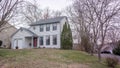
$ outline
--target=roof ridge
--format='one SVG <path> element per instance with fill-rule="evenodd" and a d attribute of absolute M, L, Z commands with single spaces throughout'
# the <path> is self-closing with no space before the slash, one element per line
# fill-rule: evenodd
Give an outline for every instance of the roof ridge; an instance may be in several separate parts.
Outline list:
<path fill-rule="evenodd" d="M 41 19 L 38 21 L 31 24 L 29 25 L 32 26 L 42 24 L 44 24 L 54 23 L 58 23 L 64 18 L 68 18 L 65 16 L 59 16 L 61 17 L 57 17 L 45 19 Z"/>
<path fill-rule="evenodd" d="M 60 18 L 67 17 L 65 16 L 60 16 L 58 17 L 54 17 L 46 19 L 39 19 L 42 20 L 47 20 L 51 19 Z"/>

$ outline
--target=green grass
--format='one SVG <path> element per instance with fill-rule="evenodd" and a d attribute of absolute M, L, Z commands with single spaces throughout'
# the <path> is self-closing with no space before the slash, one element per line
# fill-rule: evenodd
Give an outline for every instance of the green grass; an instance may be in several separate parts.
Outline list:
<path fill-rule="evenodd" d="M 0 49 L 0 65 L 4 66 L 4 68 L 16 68 L 14 67 L 19 68 L 109 68 L 104 64 L 106 63 L 99 63 L 96 57 L 92 56 L 91 56 L 88 54 L 84 52 L 77 51 L 71 50 L 64 50 L 48 49 L 37 49 L 21 50 L 12 50 L 4 49 Z"/>
<path fill-rule="evenodd" d="M 0 52 L 0 56 L 4 58 L 6 58 L 18 56 L 23 55 L 27 55 L 28 51 L 26 50 L 11 50 L 5 49 L 1 49 Z"/>

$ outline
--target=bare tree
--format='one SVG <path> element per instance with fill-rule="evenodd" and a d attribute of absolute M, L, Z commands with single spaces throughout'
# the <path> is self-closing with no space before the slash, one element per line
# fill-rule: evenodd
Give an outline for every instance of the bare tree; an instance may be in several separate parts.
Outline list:
<path fill-rule="evenodd" d="M 96 23 L 98 25 L 94 27 L 97 27 L 98 27 L 99 30 L 98 33 L 100 41 L 100 42 L 102 44 L 98 45 L 97 46 L 98 53 L 99 61 L 101 60 L 101 56 L 100 51 L 101 53 L 101 49 L 104 45 L 104 41 L 105 41 L 106 34 L 110 25 L 112 18 L 113 18 L 119 13 L 120 9 L 120 5 L 118 1 L 108 0 L 100 0 L 96 1 L 98 0 L 94 1 L 95 0 L 91 1 L 88 0 L 87 2 L 89 3 L 87 4 L 89 8 L 90 6 L 92 8 L 94 13 L 95 13 L 95 17 L 94 20 L 96 20 L 92 22 L 96 22 L 94 24 Z M 112 3 L 116 3 L 116 5 L 112 6 L 111 5 Z M 93 32 L 94 30 L 94 29 L 93 27 Z"/>
<path fill-rule="evenodd" d="M 85 50 L 86 52 L 86 48 L 89 47 L 83 44 L 86 43 L 87 40 L 90 44 L 90 40 L 89 42 L 90 38 L 89 39 L 90 34 L 89 36 L 90 30 L 90 25 L 89 27 L 90 23 L 88 21 L 87 23 L 86 17 L 86 13 L 87 13 L 85 8 L 85 4 L 84 6 L 83 3 L 78 0 L 79 1 L 76 0 L 73 5 L 74 6 L 68 7 L 67 11 L 68 9 L 69 14 L 68 15 L 70 19 L 73 23 L 74 25 L 75 23 L 75 28 L 77 32 L 78 36 L 78 40 L 79 38 L 78 42 L 80 46 L 78 47 L 82 50 Z M 86 38 L 86 42 L 85 40 Z M 91 50 L 90 48 L 89 50 Z"/>
<path fill-rule="evenodd" d="M 63 12 L 61 11 L 52 11 L 52 17 L 59 17 L 63 15 Z"/>
<path fill-rule="evenodd" d="M 117 16 L 120 10 L 120 7 L 119 0 L 114 0 L 116 1 L 110 0 L 83 0 L 85 1 L 81 0 L 74 0 L 74 3 L 72 7 L 72 11 L 70 11 L 70 14 L 74 23 L 78 25 L 76 26 L 78 27 L 77 29 L 79 33 L 80 31 L 80 38 L 82 35 L 81 33 L 83 33 L 88 32 L 85 34 L 89 35 L 89 38 L 91 38 L 91 42 L 92 42 L 94 47 L 93 48 L 95 47 L 96 48 L 98 53 L 99 61 L 101 61 L 101 53 L 100 55 L 101 49 L 104 45 L 105 40 L 107 31 L 109 30 L 107 29 L 111 26 L 110 25 L 114 24 L 110 21 L 112 20 L 113 22 L 114 20 L 111 19 L 115 18 L 116 14 Z M 81 32 L 81 30 L 79 31 L 79 29 L 82 29 L 82 31 L 83 31 L 85 32 Z M 97 43 L 100 42 L 100 45 Z M 116 3 L 115 4 L 115 5 L 112 4 Z M 80 26 L 78 26 L 79 23 Z"/>
<path fill-rule="evenodd" d="M 41 9 L 40 5 L 38 4 L 36 0 L 32 0 L 34 1 L 32 3 L 27 1 L 23 4 L 21 9 L 19 10 L 24 9 L 20 12 L 22 17 L 21 16 L 22 19 L 20 20 L 22 20 L 26 23 L 28 24 L 35 23 L 35 22 L 40 20 L 41 19 L 46 19 L 60 16 L 62 13 L 58 11 L 53 11 L 50 9 L 49 8 Z"/>
<path fill-rule="evenodd" d="M 16 14 L 16 10 L 18 7 L 19 3 L 23 2 L 21 1 L 23 0 L 1 0 L 0 3 L 0 26 L 1 29 L 10 19 L 11 20 Z M 2 30 L 0 29 L 0 31 Z"/>
<path fill-rule="evenodd" d="M 43 15 L 43 19 L 54 18 L 55 17 L 59 17 L 63 15 L 63 12 L 61 11 L 57 11 L 51 10 L 48 8 L 47 8 L 43 10 L 42 15 Z"/>
<path fill-rule="evenodd" d="M 43 19 L 47 19 L 50 18 L 51 14 L 51 10 L 48 8 L 47 8 L 43 10 Z"/>
<path fill-rule="evenodd" d="M 27 22 L 29 24 L 33 23 L 37 21 L 42 18 L 42 10 L 37 6 L 39 6 L 36 1 L 37 0 L 33 0 L 35 1 L 32 3 L 27 1 L 22 5 L 22 9 L 24 9 L 19 13 L 21 13 L 22 19 L 25 19 L 23 21 Z M 20 8 L 20 10 L 21 10 L 21 9 Z"/>
<path fill-rule="evenodd" d="M 109 42 L 115 43 L 119 41 L 120 39 L 119 40 L 120 36 L 120 30 L 119 32 L 120 28 L 117 26 L 111 26 L 108 30 L 107 34 L 106 35 L 106 39 L 104 40 L 109 41 L 111 41 Z"/>

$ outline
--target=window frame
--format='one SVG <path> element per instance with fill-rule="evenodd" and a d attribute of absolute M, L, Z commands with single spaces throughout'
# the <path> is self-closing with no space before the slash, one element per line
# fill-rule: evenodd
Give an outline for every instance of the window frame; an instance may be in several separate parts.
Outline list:
<path fill-rule="evenodd" d="M 42 46 L 44 45 L 44 36 L 40 36 L 39 39 L 39 45 Z M 42 45 L 41 42 L 41 37 L 42 39 Z"/>
<path fill-rule="evenodd" d="M 57 24 L 55 24 L 57 23 L 53 24 L 52 29 L 53 31 L 57 30 Z"/>
<path fill-rule="evenodd" d="M 36 28 L 37 27 L 33 26 L 33 30 L 36 30 Z"/>
<path fill-rule="evenodd" d="M 58 42 L 57 37 L 58 39 L 57 35 L 53 35 L 52 38 L 53 43 L 52 41 L 53 46 L 54 45 L 57 45 L 58 44 L 57 40 Z"/>
<path fill-rule="evenodd" d="M 50 24 L 46 24 L 46 31 L 50 31 Z"/>
<path fill-rule="evenodd" d="M 40 26 L 39 29 L 40 27 L 40 32 L 44 32 L 44 25 L 40 25 Z M 41 29 L 42 29 L 42 30 L 41 31 Z"/>
<path fill-rule="evenodd" d="M 47 35 L 46 38 L 46 45 L 49 46 L 50 44 L 50 35 Z M 48 43 L 48 41 L 49 41 L 49 42 Z"/>

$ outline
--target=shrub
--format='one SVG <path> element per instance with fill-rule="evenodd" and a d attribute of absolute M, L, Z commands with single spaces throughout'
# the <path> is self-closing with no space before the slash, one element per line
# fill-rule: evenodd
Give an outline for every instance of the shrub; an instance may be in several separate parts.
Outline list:
<path fill-rule="evenodd" d="M 89 38 L 86 34 L 86 37 L 85 35 L 81 37 L 81 50 L 86 52 L 89 53 L 90 53 L 92 49 L 91 50 L 91 46 Z"/>
<path fill-rule="evenodd" d="M 2 45 L 2 41 L 0 39 L 0 48 Z"/>
<path fill-rule="evenodd" d="M 107 58 L 106 59 L 106 63 L 108 67 L 110 67 L 115 68 L 119 61 L 116 57 L 111 58 L 109 57 Z"/>
<path fill-rule="evenodd" d="M 20 47 L 16 46 L 16 50 L 17 49 Z"/>
<path fill-rule="evenodd" d="M 120 55 L 120 47 L 118 47 L 113 50 L 113 54 L 118 55 Z"/>
<path fill-rule="evenodd" d="M 70 27 L 70 25 L 66 23 L 65 23 L 63 27 L 62 33 L 61 36 L 61 49 L 72 49 L 73 42 L 72 37 L 72 33 Z"/>
<path fill-rule="evenodd" d="M 120 55 L 120 41 L 118 41 L 117 46 L 114 50 L 113 48 L 113 54 L 118 55 Z"/>

